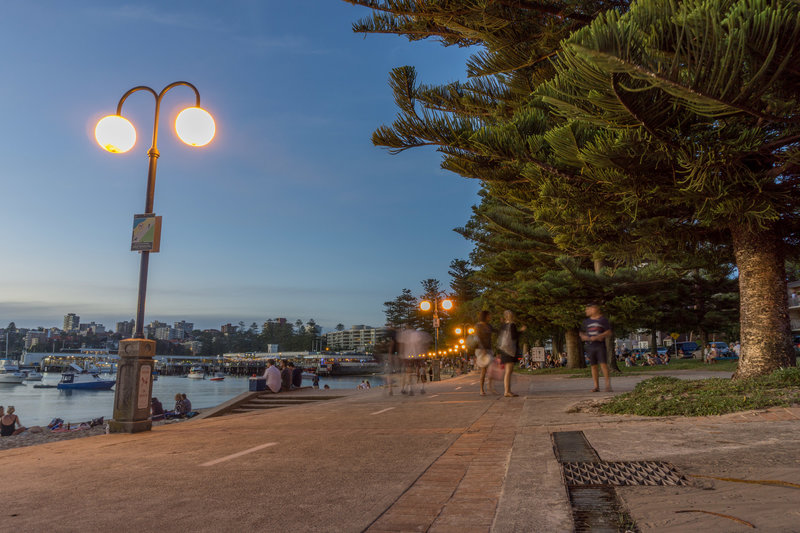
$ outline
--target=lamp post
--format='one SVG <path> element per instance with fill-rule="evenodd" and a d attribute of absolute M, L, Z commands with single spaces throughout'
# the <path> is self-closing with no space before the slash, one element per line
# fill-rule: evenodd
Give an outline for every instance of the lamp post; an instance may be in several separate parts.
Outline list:
<path fill-rule="evenodd" d="M 434 352 L 438 352 L 438 339 L 440 322 L 438 312 L 440 306 L 443 311 L 448 311 L 453 308 L 453 304 L 452 300 L 446 298 L 440 301 L 438 297 L 442 295 L 436 294 L 432 303 L 428 300 L 422 300 L 420 303 L 420 310 L 426 312 L 432 309 L 433 311 L 433 324 L 435 332 L 435 339 Z"/>
<path fill-rule="evenodd" d="M 150 92 L 155 99 L 155 107 L 151 147 L 147 152 L 149 161 L 144 214 L 134 217 L 134 232 L 132 249 L 141 253 L 138 289 L 137 311 L 133 338 L 120 341 L 118 373 L 116 389 L 113 420 L 109 423 L 111 431 L 131 433 L 150 430 L 152 425 L 149 419 L 150 400 L 152 389 L 152 371 L 155 352 L 155 341 L 145 339 L 143 330 L 149 258 L 150 252 L 158 252 L 160 236 L 160 217 L 154 217 L 153 208 L 156 172 L 159 153 L 157 146 L 161 102 L 166 93 L 179 86 L 186 86 L 195 93 L 195 106 L 184 109 L 176 118 L 175 125 L 178 137 L 189 146 L 204 146 L 212 140 L 215 132 L 214 120 L 209 113 L 200 107 L 200 95 L 195 86 L 186 81 L 178 81 L 168 85 L 158 92 L 148 86 L 137 86 L 127 91 L 118 102 L 116 113 L 105 117 L 99 121 L 95 129 L 95 136 L 99 146 L 112 153 L 123 153 L 129 151 L 136 143 L 136 131 L 132 124 L 122 116 L 122 106 L 129 96 L 140 91 Z"/>

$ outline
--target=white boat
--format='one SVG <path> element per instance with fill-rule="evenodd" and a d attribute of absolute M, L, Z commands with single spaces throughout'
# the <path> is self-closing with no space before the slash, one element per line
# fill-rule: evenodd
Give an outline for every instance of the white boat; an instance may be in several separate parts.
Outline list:
<path fill-rule="evenodd" d="M 75 370 L 62 373 L 61 379 L 56 388 L 64 390 L 109 390 L 115 385 L 116 380 L 101 379 L 97 373 L 91 373 L 87 372 L 76 365 L 72 364 L 71 367 Z"/>
<path fill-rule="evenodd" d="M 25 376 L 24 381 L 41 381 L 44 375 L 34 370 L 23 370 L 22 372 Z"/>
<path fill-rule="evenodd" d="M 196 366 L 191 368 L 189 373 L 187 377 L 191 379 L 204 379 L 205 373 L 204 369 L 202 367 Z"/>
<path fill-rule="evenodd" d="M 18 365 L 13 361 L 6 359 L 2 359 L 0 362 L 0 383 L 21 384 L 25 378 L 25 374 L 19 371 Z"/>

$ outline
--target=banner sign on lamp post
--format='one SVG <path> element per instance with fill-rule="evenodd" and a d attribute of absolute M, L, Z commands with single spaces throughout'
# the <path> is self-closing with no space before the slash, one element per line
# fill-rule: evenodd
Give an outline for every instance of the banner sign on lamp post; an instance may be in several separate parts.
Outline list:
<path fill-rule="evenodd" d="M 138 214 L 134 215 L 131 247 L 131 251 L 146 251 L 155 253 L 160 251 L 161 223 L 162 217 L 151 213 L 149 214 Z"/>

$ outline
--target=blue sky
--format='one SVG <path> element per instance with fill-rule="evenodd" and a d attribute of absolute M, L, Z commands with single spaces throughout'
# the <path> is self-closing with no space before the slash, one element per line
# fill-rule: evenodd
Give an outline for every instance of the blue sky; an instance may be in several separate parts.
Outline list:
<path fill-rule="evenodd" d="M 414 64 L 425 84 L 463 79 L 466 50 L 389 36 L 353 35 L 350 24 L 369 12 L 338 0 L 253 1 L 91 2 L 8 2 L 0 19 L 2 148 L 0 220 L 4 229 L 0 259 L 0 326 L 12 320 L 24 327 L 60 325 L 67 311 L 109 326 L 135 315 L 139 255 L 129 250 L 132 215 L 143 211 L 154 100 L 143 91 L 128 98 L 122 112 L 137 127 L 138 143 L 128 154 L 112 155 L 99 148 L 92 137 L 97 119 L 114 112 L 119 98 L 131 87 L 147 84 L 157 90 L 178 79 L 192 82 L 200 91 L 202 104 L 217 120 L 217 136 L 207 148 L 189 148 L 176 138 L 172 124 L 179 110 L 194 103 L 190 89 L 176 88 L 162 102 L 155 212 L 163 216 L 162 251 L 151 256 L 146 321 L 187 319 L 206 329 L 228 322 L 262 322 L 269 317 L 313 318 L 327 330 L 338 323 L 380 325 L 383 321 L 382 303 L 408 287 L 418 294 L 421 280 L 432 276 L 446 282 L 449 261 L 467 257 L 472 246 L 451 229 L 467 222 L 480 185 L 439 169 L 439 155 L 432 150 L 413 150 L 394 157 L 370 143 L 370 133 L 397 113 L 387 81 L 391 67 Z"/>

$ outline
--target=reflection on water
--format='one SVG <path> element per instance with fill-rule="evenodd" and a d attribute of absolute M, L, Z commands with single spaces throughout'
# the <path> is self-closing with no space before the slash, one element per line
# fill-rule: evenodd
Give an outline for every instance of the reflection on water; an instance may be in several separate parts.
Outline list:
<path fill-rule="evenodd" d="M 102 416 L 110 419 L 113 411 L 114 391 L 70 390 L 59 390 L 55 388 L 34 388 L 32 384 L 0 384 L 0 406 L 14 406 L 22 424 L 27 426 L 46 425 L 56 416 L 68 422 L 79 422 Z M 159 398 L 165 409 L 172 409 L 175 393 L 186 393 L 194 408 L 202 409 L 216 406 L 248 390 L 248 378 L 227 376 L 223 381 L 196 380 L 173 376 L 161 376 L 153 383 L 153 396 Z M 354 389 L 364 380 L 368 380 L 373 387 L 381 385 L 384 380 L 379 376 L 338 376 L 320 378 L 320 388 L 327 384 L 333 389 Z M 61 374 L 53 373 L 46 373 L 42 383 L 48 385 L 57 385 Z M 303 386 L 311 386 L 311 380 L 304 378 Z"/>

